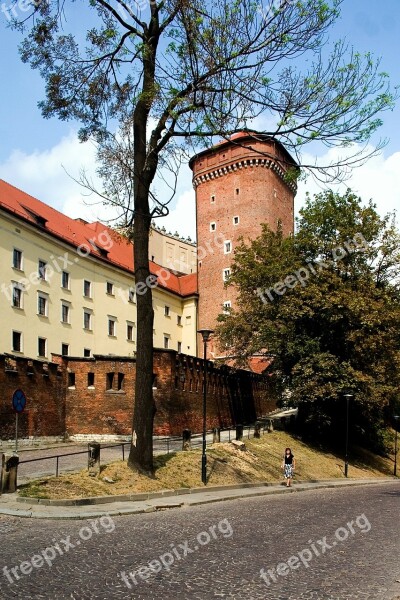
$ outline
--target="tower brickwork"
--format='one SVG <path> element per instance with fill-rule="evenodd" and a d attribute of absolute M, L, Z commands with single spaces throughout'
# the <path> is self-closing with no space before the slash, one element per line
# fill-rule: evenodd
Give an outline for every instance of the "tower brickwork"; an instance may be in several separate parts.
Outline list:
<path fill-rule="evenodd" d="M 261 223 L 267 223 L 273 231 L 281 221 L 284 235 L 292 234 L 294 226 L 294 198 L 296 191 L 296 184 L 285 178 L 286 171 L 297 167 L 296 163 L 280 143 L 266 136 L 239 132 L 227 140 L 194 156 L 190 162 L 196 194 L 197 242 L 198 246 L 198 290 L 199 294 L 198 317 L 198 328 L 215 328 L 219 314 L 228 307 L 235 307 L 236 293 L 233 286 L 224 287 L 225 280 L 229 275 L 239 237 L 249 240 L 254 239 L 261 233 Z M 210 344 L 211 357 L 221 353 Z"/>

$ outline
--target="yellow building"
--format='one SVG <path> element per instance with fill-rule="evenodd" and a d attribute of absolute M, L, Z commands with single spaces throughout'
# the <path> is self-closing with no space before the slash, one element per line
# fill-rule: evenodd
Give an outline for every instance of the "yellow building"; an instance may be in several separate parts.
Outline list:
<path fill-rule="evenodd" d="M 91 356 L 95 354 L 134 355 L 136 348 L 136 298 L 138 293 L 145 293 L 144 289 L 136 289 L 133 274 L 133 247 L 122 235 L 98 222 L 90 223 L 80 219 L 72 219 L 0 179 L 0 243 L 1 251 L 0 274 L 0 352 L 50 360 L 52 353 L 74 356 Z M 157 284 L 153 280 L 154 332 L 154 347 L 169 348 L 191 355 L 196 356 L 197 276 L 195 272 L 195 246 L 191 243 L 156 229 L 150 238 L 150 272 L 157 277 Z M 173 271 L 162 264 L 172 266 Z"/>

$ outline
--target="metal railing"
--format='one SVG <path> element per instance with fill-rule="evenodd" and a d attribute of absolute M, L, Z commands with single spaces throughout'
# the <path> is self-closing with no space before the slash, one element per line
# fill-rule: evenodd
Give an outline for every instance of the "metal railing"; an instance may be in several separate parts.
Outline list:
<path fill-rule="evenodd" d="M 165 436 L 161 437 L 155 436 L 153 439 L 153 450 L 154 454 L 169 454 L 172 452 L 182 451 L 182 436 Z M 49 460 L 56 460 L 55 473 L 58 478 L 60 471 L 60 462 L 61 458 L 82 455 L 87 455 L 89 459 L 89 443 L 88 448 L 81 451 L 57 454 L 35 458 L 31 458 L 19 461 L 19 465 Z M 236 427 L 231 427 L 227 428 L 219 428 L 221 436 L 221 442 L 226 441 L 230 442 L 232 438 L 235 439 L 236 431 Z M 106 449 L 111 449 L 121 447 L 122 453 L 122 460 L 125 461 L 125 446 L 130 446 L 131 441 L 123 442 L 106 445 L 100 445 L 100 451 Z M 197 448 L 202 446 L 202 433 L 191 435 L 191 448 Z M 255 424 L 243 425 L 243 437 L 249 439 L 252 430 L 255 431 Z M 261 434 L 265 433 L 266 425 L 264 423 L 260 430 Z M 213 430 L 207 430 L 207 438 L 213 435 Z M 208 439 L 206 443 L 210 443 Z"/>

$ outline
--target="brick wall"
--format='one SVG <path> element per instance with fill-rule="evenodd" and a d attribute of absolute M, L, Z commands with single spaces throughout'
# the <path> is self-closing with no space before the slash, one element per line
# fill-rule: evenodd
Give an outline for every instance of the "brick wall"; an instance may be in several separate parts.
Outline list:
<path fill-rule="evenodd" d="M 65 431 L 65 394 L 62 369 L 57 364 L 52 362 L 46 363 L 21 357 L 13 357 L 5 355 L 0 355 L 0 440 L 9 440 L 15 438 L 15 413 L 12 407 L 12 397 L 15 390 L 19 388 L 23 390 L 27 398 L 26 409 L 19 416 L 18 424 L 19 430 L 19 437 L 24 438 L 36 436 L 63 436 Z"/>
<path fill-rule="evenodd" d="M 234 308 L 237 294 L 233 287 L 224 288 L 223 270 L 231 267 L 239 237 L 243 236 L 244 240 L 255 239 L 261 232 L 261 224 L 266 223 L 275 231 L 279 219 L 282 223 L 284 234 L 288 235 L 293 232 L 294 222 L 294 186 L 286 183 L 282 177 L 287 167 L 288 156 L 281 145 L 271 141 L 255 141 L 244 137 L 240 146 L 234 143 L 223 144 L 200 154 L 191 164 L 196 193 L 198 257 L 199 328 L 214 328 L 225 301 L 230 301 Z M 224 241 L 231 241 L 231 253 L 226 253 L 223 247 Z M 210 355 L 218 351 L 211 340 L 209 346 Z M 211 232 L 211 224 L 215 224 L 215 230 Z"/>
<path fill-rule="evenodd" d="M 20 438 L 31 436 L 38 437 L 64 435 L 82 440 L 95 436 L 104 440 L 130 436 L 133 412 L 136 361 L 130 357 L 96 356 L 92 358 L 53 356 L 53 362 L 47 364 L 20 358 L 14 360 L 0 355 L 0 440 L 13 439 L 15 428 L 15 416 L 11 406 L 12 393 L 19 387 L 25 391 L 28 399 L 27 409 L 20 417 Z M 180 354 L 173 350 L 154 350 L 154 397 L 157 409 L 154 426 L 155 435 L 180 435 L 185 427 L 200 433 L 202 426 L 204 364 L 202 359 Z M 217 367 L 211 362 L 207 362 L 207 428 L 227 426 L 233 424 L 251 422 L 275 408 L 274 400 L 269 395 L 266 379 L 257 374 L 225 367 Z"/>

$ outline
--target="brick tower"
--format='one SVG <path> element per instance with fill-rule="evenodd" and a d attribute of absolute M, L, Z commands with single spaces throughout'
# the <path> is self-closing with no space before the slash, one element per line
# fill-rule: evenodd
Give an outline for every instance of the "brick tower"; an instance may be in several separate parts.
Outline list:
<path fill-rule="evenodd" d="M 279 142 L 261 134 L 240 132 L 193 157 L 189 164 L 193 172 L 193 182 L 196 192 L 196 209 L 198 256 L 198 290 L 199 294 L 198 317 L 198 328 L 214 328 L 217 323 L 217 317 L 225 307 L 235 307 L 236 294 L 233 287 L 224 288 L 224 281 L 229 274 L 235 248 L 241 235 L 245 240 L 256 238 L 261 232 L 261 223 L 267 223 L 273 231 L 281 220 L 284 235 L 292 234 L 294 225 L 294 199 L 297 184 L 285 181 L 284 174 L 288 169 L 297 167 L 295 161 Z M 220 353 L 210 342 L 209 349 L 211 359 Z M 200 354 L 203 345 L 198 343 Z"/>

